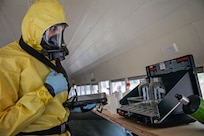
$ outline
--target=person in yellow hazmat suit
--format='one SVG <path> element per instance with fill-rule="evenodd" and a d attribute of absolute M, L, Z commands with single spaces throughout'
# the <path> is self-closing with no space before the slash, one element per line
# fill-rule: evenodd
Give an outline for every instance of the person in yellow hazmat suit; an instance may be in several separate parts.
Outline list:
<path fill-rule="evenodd" d="M 12 136 L 35 135 L 70 135 L 69 129 L 67 123 L 68 117 L 70 112 L 67 108 L 63 107 L 63 103 L 68 99 L 68 88 L 70 87 L 66 73 L 60 62 L 65 59 L 65 56 L 69 54 L 63 39 L 63 34 L 65 29 L 68 25 L 63 8 L 57 0 L 37 0 L 31 5 L 22 22 L 22 35 L 20 39 L 0 48 L 0 136 Z"/>

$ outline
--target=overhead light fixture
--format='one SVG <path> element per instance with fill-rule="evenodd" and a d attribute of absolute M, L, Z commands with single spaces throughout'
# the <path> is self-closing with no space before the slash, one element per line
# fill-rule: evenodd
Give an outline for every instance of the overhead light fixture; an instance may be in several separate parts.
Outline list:
<path fill-rule="evenodd" d="M 178 53 L 179 51 L 177 47 L 176 43 L 171 44 L 173 45 L 167 46 L 161 49 L 164 55 L 168 55 Z"/>

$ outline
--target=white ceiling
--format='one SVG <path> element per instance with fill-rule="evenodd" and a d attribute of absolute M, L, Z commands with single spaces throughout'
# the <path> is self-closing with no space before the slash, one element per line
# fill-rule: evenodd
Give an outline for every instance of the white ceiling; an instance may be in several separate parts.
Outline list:
<path fill-rule="evenodd" d="M 150 41 L 174 30 L 178 28 L 186 25 L 200 18 L 200 16 L 190 16 L 192 10 L 196 10 L 195 7 L 204 7 L 204 2 L 201 0 L 60 0 L 65 9 L 69 26 L 66 32 L 65 38 L 70 54 L 63 63 L 67 71 L 70 75 L 74 75 L 85 69 L 86 69 L 101 63 L 119 54 L 136 47 L 147 41 Z M 21 34 L 20 29 L 21 21 L 32 0 L 1 0 L 0 9 L 0 23 L 1 27 L 0 42 L 0 47 L 10 42 L 19 38 Z M 185 23 L 180 21 L 180 17 L 184 15 L 183 19 L 186 19 Z M 198 10 L 199 15 L 204 10 Z M 171 22 L 172 26 L 166 26 Z M 184 10 L 184 7 L 188 8 L 188 10 Z M 160 31 L 156 30 L 160 27 Z M 168 27 L 172 29 L 165 29 Z M 174 15 L 178 14 L 178 16 Z"/>

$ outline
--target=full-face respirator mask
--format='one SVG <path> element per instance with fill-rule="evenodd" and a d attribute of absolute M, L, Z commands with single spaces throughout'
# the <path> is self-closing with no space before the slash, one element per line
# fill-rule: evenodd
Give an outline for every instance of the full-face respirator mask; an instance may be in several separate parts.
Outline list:
<path fill-rule="evenodd" d="M 49 28 L 44 32 L 43 37 L 41 42 L 41 46 L 44 48 L 40 51 L 51 60 L 55 60 L 59 59 L 60 61 L 65 59 L 65 56 L 69 54 L 69 52 L 67 48 L 65 42 L 64 44 L 64 39 L 63 37 L 65 28 L 68 26 L 66 23 L 61 23 L 63 24 L 58 24 L 54 25 Z"/>

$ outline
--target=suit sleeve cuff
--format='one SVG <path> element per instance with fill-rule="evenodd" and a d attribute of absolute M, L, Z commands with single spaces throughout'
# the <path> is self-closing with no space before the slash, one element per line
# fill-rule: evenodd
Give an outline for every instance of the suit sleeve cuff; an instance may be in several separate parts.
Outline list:
<path fill-rule="evenodd" d="M 44 86 L 42 86 L 37 90 L 36 91 L 37 95 L 44 103 L 46 106 L 53 98 L 53 96 L 49 93 L 48 89 Z"/>

